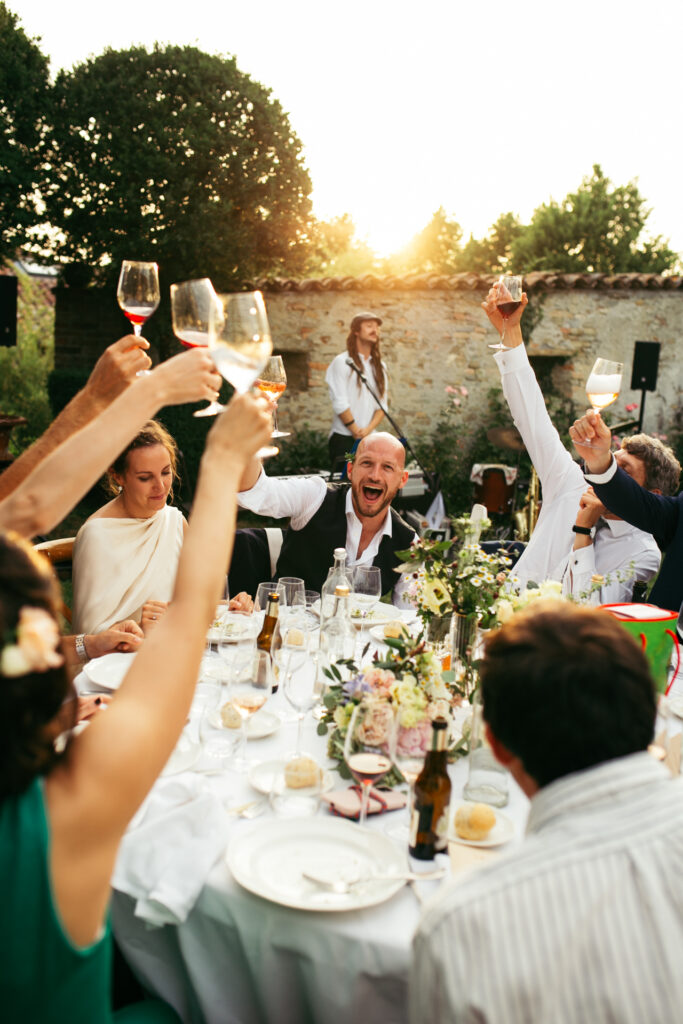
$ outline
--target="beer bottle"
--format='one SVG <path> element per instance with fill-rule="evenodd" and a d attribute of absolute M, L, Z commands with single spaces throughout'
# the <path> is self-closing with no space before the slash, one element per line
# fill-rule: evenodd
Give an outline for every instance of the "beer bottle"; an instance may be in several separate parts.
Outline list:
<path fill-rule="evenodd" d="M 270 653 L 273 634 L 278 619 L 279 611 L 279 596 L 278 592 L 268 593 L 268 600 L 263 625 L 257 639 L 256 643 L 258 649 L 266 651 Z"/>
<path fill-rule="evenodd" d="M 412 857 L 421 860 L 432 860 L 437 853 L 446 851 L 447 845 L 448 819 L 451 791 L 451 783 L 447 769 L 448 722 L 443 718 L 436 718 L 432 723 L 431 749 L 427 753 L 422 770 L 414 785 L 410 827 L 409 850 Z"/>

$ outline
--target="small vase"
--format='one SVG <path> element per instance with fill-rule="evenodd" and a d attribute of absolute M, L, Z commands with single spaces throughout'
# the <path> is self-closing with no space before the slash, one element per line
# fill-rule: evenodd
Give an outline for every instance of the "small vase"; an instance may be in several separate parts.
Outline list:
<path fill-rule="evenodd" d="M 448 643 L 451 627 L 451 614 L 434 616 L 428 621 L 426 633 L 427 642 L 431 644 L 435 648 Z"/>
<path fill-rule="evenodd" d="M 452 616 L 451 651 L 453 663 L 467 664 L 471 662 L 477 644 L 478 634 L 478 619 L 477 614 L 465 615 L 454 611 Z"/>

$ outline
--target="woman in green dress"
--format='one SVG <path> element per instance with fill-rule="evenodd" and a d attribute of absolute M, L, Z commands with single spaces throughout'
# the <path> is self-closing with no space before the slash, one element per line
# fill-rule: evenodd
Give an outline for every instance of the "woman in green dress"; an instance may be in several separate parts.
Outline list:
<path fill-rule="evenodd" d="M 75 696 L 61 650 L 55 610 L 56 585 L 50 570 L 18 535 L 0 534 L 0 953 L 0 1004 L 3 1021 L 25 1024 L 99 1024 L 113 1019 L 109 1006 L 110 937 L 107 916 L 110 879 L 122 834 L 173 750 L 188 714 L 208 628 L 222 593 L 234 537 L 237 489 L 247 462 L 270 435 L 271 420 L 262 400 L 240 395 L 214 424 L 203 456 L 192 515 L 180 559 L 173 600 L 163 620 L 145 642 L 112 703 L 58 754 L 53 739 L 75 720 Z M 153 1000 L 122 1011 L 115 1019 L 144 1022 L 176 1020 L 174 1012 Z"/>

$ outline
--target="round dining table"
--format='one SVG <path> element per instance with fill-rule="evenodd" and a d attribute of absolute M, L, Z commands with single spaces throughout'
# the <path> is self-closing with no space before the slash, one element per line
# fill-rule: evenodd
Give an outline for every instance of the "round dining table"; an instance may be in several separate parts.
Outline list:
<path fill-rule="evenodd" d="M 260 736 L 246 741 L 247 774 L 227 767 L 209 772 L 201 753 L 199 719 L 205 712 L 197 699 L 177 750 L 123 839 L 114 875 L 111 911 L 116 940 L 143 986 L 172 1005 L 186 1024 L 337 1024 L 404 1024 L 408 1015 L 408 984 L 412 939 L 424 901 L 437 897 L 442 881 L 419 881 L 393 887 L 396 891 L 380 903 L 345 907 L 343 899 L 328 909 L 306 910 L 251 892 L 235 879 L 227 861 L 244 843 L 268 842 L 268 823 L 276 821 L 267 796 L 257 791 L 249 780 L 255 778 L 254 766 L 285 758 L 296 744 L 297 721 L 280 688 L 266 703 L 267 727 L 253 730 Z M 521 842 L 528 810 L 527 800 L 510 778 L 510 798 L 503 812 L 512 824 L 512 836 L 507 845 L 491 850 L 449 843 L 449 853 L 435 859 L 466 883 L 466 871 L 477 869 L 478 861 L 501 854 Z M 369 816 L 366 828 L 392 845 L 394 872 L 397 860 L 409 871 L 407 841 L 396 837 L 407 823 L 407 809 Z M 303 748 L 327 769 L 325 782 L 336 790 L 348 786 L 327 756 L 327 737 L 317 734 L 318 721 L 309 713 L 303 727 Z M 468 770 L 466 757 L 451 765 L 452 802 L 460 801 Z M 291 819 L 288 827 L 305 833 L 311 822 L 341 822 L 322 803 L 314 818 Z M 199 682 L 215 669 L 217 654 L 207 649 Z M 84 672 L 76 680 L 80 691 L 98 689 Z M 343 822 L 343 828 L 360 829 L 356 822 Z M 268 862 L 277 876 L 277 855 Z"/>

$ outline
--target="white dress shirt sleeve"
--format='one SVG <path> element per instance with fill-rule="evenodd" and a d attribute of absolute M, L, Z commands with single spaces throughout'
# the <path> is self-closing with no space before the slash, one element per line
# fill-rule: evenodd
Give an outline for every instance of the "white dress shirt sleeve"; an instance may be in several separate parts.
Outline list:
<path fill-rule="evenodd" d="M 631 602 L 633 586 L 637 579 L 648 583 L 659 569 L 660 558 L 656 548 L 638 544 L 637 534 L 632 536 L 621 563 L 615 566 L 606 574 L 605 583 L 595 594 L 594 603 L 606 604 Z M 578 601 L 585 601 L 592 587 L 591 577 L 596 574 L 604 575 L 596 565 L 595 552 L 595 544 L 570 551 L 564 570 L 561 575 L 563 594 Z M 603 530 L 610 529 L 606 526 Z"/>
<path fill-rule="evenodd" d="M 239 506 L 257 514 L 277 518 L 291 517 L 290 525 L 295 530 L 300 530 L 310 521 L 323 502 L 327 488 L 324 480 L 320 477 L 269 478 L 262 469 L 261 473 L 256 483 L 250 490 L 239 492 L 237 496 Z"/>
<path fill-rule="evenodd" d="M 603 484 L 609 482 L 615 474 L 617 469 L 617 462 L 612 454 L 610 466 L 603 474 L 585 474 L 586 480 L 591 484 Z"/>
<path fill-rule="evenodd" d="M 498 352 L 494 356 L 500 370 L 504 394 L 511 413 L 540 480 L 543 491 L 544 502 L 549 502 L 567 489 L 568 484 L 580 471 L 560 437 L 548 414 L 543 396 L 530 362 L 524 344 Z"/>

